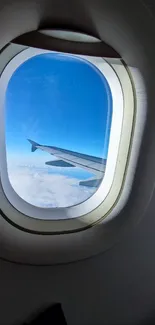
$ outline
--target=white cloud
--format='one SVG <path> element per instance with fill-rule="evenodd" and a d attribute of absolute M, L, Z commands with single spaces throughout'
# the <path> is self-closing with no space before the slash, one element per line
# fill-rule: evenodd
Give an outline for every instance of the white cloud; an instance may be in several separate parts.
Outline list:
<path fill-rule="evenodd" d="M 65 207 L 75 205 L 86 200 L 95 192 L 95 188 L 90 188 L 79 186 L 79 180 L 75 178 L 68 177 L 64 175 L 56 174 L 49 174 L 47 167 L 42 168 L 31 165 L 19 165 L 9 164 L 8 172 L 9 176 L 10 183 L 18 195 L 26 201 L 36 206 L 43 207 Z"/>

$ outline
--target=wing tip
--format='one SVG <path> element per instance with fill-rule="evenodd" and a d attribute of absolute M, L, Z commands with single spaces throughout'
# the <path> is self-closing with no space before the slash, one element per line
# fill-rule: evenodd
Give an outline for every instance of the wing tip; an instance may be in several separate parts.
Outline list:
<path fill-rule="evenodd" d="M 30 139 L 26 139 L 30 142 L 31 146 L 32 144 L 31 148 L 31 152 L 33 152 L 37 150 L 38 149 L 37 145 L 38 146 L 40 145 L 34 141 Z"/>

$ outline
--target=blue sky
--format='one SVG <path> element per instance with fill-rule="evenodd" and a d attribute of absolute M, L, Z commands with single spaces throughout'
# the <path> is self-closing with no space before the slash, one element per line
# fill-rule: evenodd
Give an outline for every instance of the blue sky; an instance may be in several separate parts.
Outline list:
<path fill-rule="evenodd" d="M 7 151 L 9 154 L 29 156 L 33 154 L 30 151 L 30 143 L 26 140 L 29 138 L 41 144 L 56 146 L 75 151 L 87 154 L 106 158 L 108 149 L 108 145 L 112 113 L 112 96 L 107 82 L 103 75 L 94 67 L 86 61 L 73 56 L 53 53 L 38 55 L 26 61 L 16 70 L 11 78 L 7 88 L 5 104 L 6 120 L 6 137 Z M 45 154 L 39 150 L 34 153 L 37 159 Z"/>

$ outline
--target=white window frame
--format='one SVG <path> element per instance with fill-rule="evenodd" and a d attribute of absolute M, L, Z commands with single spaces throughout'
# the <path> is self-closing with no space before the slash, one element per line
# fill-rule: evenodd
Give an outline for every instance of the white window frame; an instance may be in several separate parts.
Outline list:
<path fill-rule="evenodd" d="M 50 53 L 51 51 L 37 49 L 11 44 L 4 51 L 0 57 L 0 71 L 2 72 L 0 80 L 0 168 L 1 180 L 0 193 L 1 209 L 12 222 L 28 231 L 48 233 L 61 233 L 71 231 L 77 231 L 91 226 L 106 217 L 107 215 L 116 204 L 123 185 L 123 184 L 132 136 L 135 112 L 134 105 L 134 98 L 132 86 L 129 76 L 126 69 L 120 60 L 107 60 L 108 62 L 98 57 L 75 56 L 86 59 L 97 67 L 103 73 L 109 84 L 112 93 L 113 101 L 113 112 L 108 154 L 105 175 L 101 184 L 95 193 L 84 202 L 77 205 L 65 208 L 41 208 L 33 206 L 22 199 L 18 195 L 13 189 L 9 181 L 7 170 L 5 139 L 4 108 L 5 93 L 7 88 L 7 85 L 13 73 L 21 63 L 33 56 L 43 53 Z"/>

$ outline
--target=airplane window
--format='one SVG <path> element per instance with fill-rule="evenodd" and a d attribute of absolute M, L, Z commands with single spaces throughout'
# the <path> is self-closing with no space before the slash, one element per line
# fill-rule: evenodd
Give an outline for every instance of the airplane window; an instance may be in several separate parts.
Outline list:
<path fill-rule="evenodd" d="M 97 67 L 85 59 L 75 55 L 63 54 L 51 52 L 33 56 L 18 66 L 10 78 L 5 95 L 5 132 L 7 167 L 7 171 L 10 183 L 15 192 L 25 201 L 37 207 L 48 208 L 69 207 L 80 203 L 86 200 L 96 192 L 105 175 L 113 110 L 112 94 L 107 80 Z"/>

